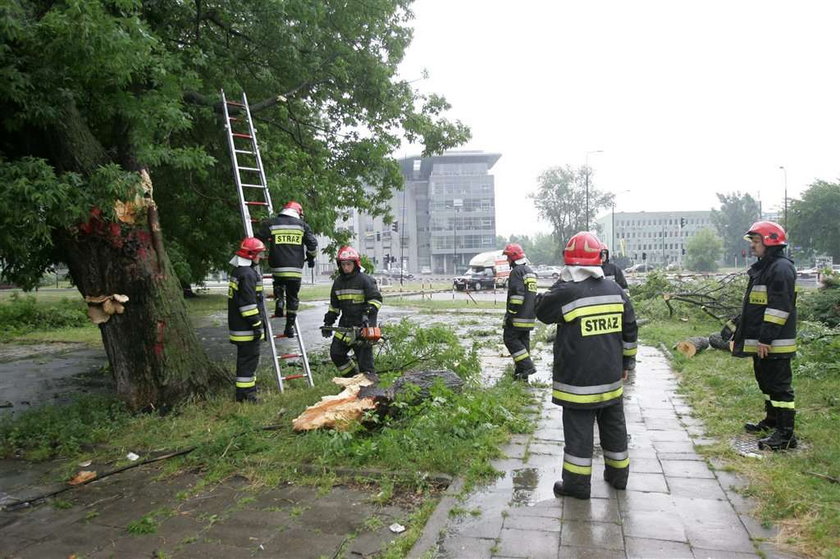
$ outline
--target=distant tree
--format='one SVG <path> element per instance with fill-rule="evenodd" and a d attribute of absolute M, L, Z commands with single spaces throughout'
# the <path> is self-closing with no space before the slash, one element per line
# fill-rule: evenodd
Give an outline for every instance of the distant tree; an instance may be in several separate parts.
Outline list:
<path fill-rule="evenodd" d="M 568 166 L 549 168 L 538 177 L 539 190 L 530 196 L 534 200 L 539 216 L 551 223 L 555 242 L 554 259 L 560 260 L 565 242 L 574 234 L 585 229 L 587 222 L 594 228 L 594 219 L 599 209 L 609 207 L 612 203 L 614 197 L 613 193 L 605 193 L 598 190 L 593 183 L 591 168 L 584 166 L 574 169 Z M 587 175 L 589 179 L 589 213 L 587 221 L 586 209 L 586 187 Z"/>
<path fill-rule="evenodd" d="M 730 194 L 716 193 L 721 204 L 720 209 L 711 209 L 711 220 L 723 242 L 723 252 L 727 259 L 740 254 L 745 247 L 744 235 L 751 225 L 760 218 L 760 208 L 758 202 L 749 194 L 741 194 L 737 192 Z"/>
<path fill-rule="evenodd" d="M 710 272 L 717 271 L 723 245 L 717 234 L 712 229 L 704 229 L 699 231 L 688 239 L 685 245 L 686 253 L 686 268 L 690 270 L 701 272 Z"/>
<path fill-rule="evenodd" d="M 792 200 L 789 210 L 789 228 L 788 235 L 796 257 L 796 252 L 807 254 L 823 254 L 832 256 L 835 263 L 840 263 L 840 184 L 818 181 L 809 186 L 803 193 L 800 200 Z"/>

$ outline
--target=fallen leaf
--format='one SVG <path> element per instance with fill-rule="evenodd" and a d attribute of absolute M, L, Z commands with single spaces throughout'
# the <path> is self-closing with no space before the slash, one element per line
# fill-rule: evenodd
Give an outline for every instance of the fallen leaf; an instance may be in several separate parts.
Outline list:
<path fill-rule="evenodd" d="M 68 482 L 71 485 L 78 485 L 86 482 L 95 478 L 96 478 L 97 474 L 95 471 L 82 470 Z"/>

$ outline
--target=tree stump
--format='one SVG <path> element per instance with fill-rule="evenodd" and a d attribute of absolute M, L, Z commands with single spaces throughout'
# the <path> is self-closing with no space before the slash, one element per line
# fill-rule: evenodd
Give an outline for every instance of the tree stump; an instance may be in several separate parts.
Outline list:
<path fill-rule="evenodd" d="M 676 344 L 675 349 L 687 357 L 691 357 L 709 347 L 709 339 L 705 337 L 690 337 Z"/>

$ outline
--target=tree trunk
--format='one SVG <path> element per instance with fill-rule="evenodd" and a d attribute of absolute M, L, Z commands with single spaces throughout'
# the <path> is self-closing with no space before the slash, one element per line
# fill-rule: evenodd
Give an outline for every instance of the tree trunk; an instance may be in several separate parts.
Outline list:
<path fill-rule="evenodd" d="M 231 382 L 229 374 L 217 364 L 209 360 L 200 344 L 188 316 L 180 284 L 163 249 L 156 208 L 148 197 L 149 205 L 136 211 L 137 217 L 146 217 L 132 225 L 108 222 L 93 210 L 90 220 L 75 231 L 64 231 L 58 238 L 75 284 L 83 296 L 122 294 L 129 297 L 122 314 L 113 314 L 107 322 L 99 325 L 119 397 L 135 410 L 150 409 L 166 409 L 187 398 L 204 396 L 210 388 L 224 381 Z"/>
<path fill-rule="evenodd" d="M 687 357 L 691 357 L 709 347 L 709 342 L 708 338 L 702 337 L 690 337 L 685 340 L 678 342 L 675 347 L 678 351 Z"/>

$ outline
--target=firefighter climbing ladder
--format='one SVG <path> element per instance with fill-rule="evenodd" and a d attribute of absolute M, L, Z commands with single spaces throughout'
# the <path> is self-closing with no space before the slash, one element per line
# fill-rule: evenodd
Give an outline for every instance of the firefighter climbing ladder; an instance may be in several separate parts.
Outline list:
<path fill-rule="evenodd" d="M 242 102 L 227 100 L 222 89 L 221 94 L 227 136 L 234 176 L 245 233 L 249 237 L 253 237 L 253 224 L 261 221 L 251 216 L 252 207 L 261 212 L 263 218 L 273 215 L 273 208 L 246 95 L 243 91 Z M 295 328 L 298 353 L 279 353 L 275 339 L 286 338 L 283 334 L 274 335 L 274 330 L 269 319 L 266 330 L 273 358 L 273 363 L 280 391 L 284 392 L 284 382 L 300 378 L 306 378 L 310 386 L 314 386 L 310 366 L 296 317 Z M 281 364 L 286 361 L 299 358 L 303 368 L 303 373 L 284 375 Z M 263 309 L 265 316 L 269 317 L 266 300 L 263 296 Z"/>

